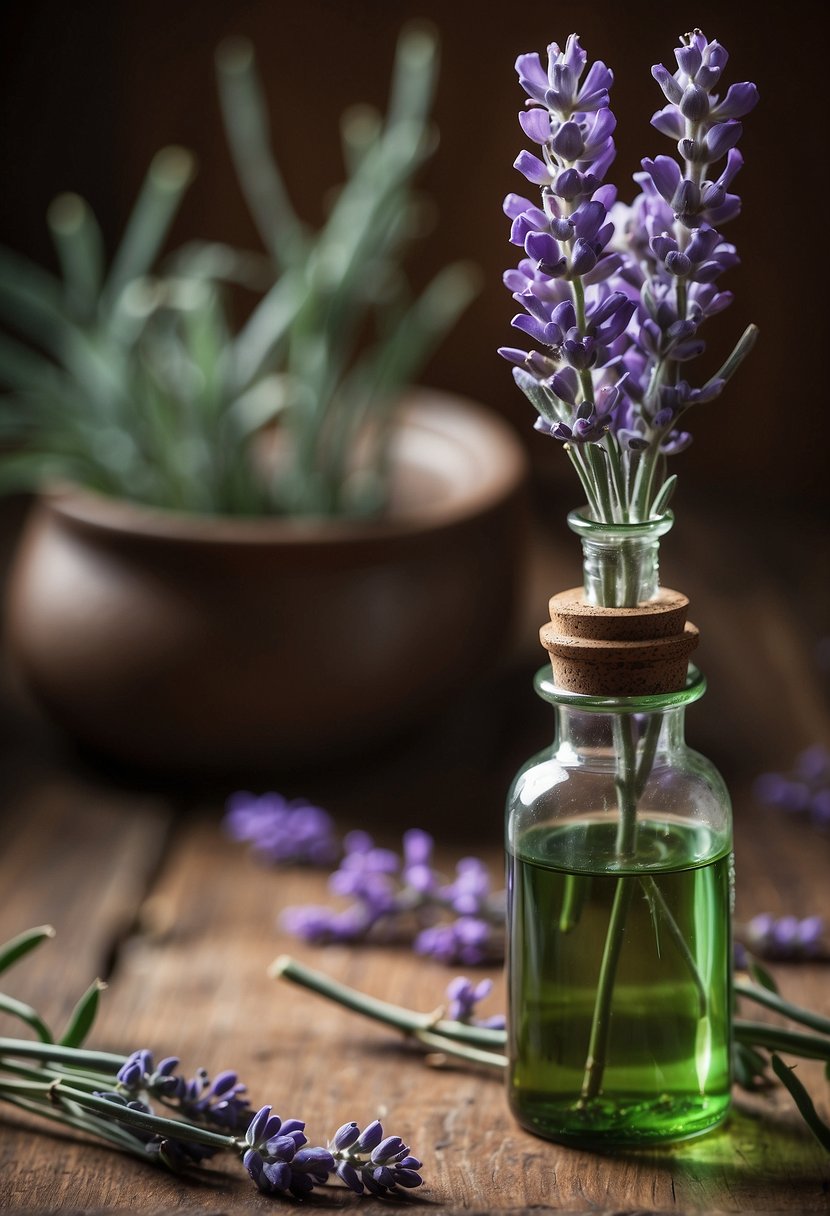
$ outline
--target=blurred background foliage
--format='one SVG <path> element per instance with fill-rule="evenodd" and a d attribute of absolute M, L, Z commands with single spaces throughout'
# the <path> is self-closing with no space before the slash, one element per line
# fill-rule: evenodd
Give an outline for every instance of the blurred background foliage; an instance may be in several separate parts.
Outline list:
<path fill-rule="evenodd" d="M 729 229 L 743 260 L 728 281 L 737 301 L 718 327 L 708 355 L 714 368 L 749 321 L 760 325 L 760 342 L 723 399 L 695 416 L 695 443 L 682 459 L 679 494 L 692 483 L 713 493 L 731 488 L 746 496 L 777 494 L 799 503 L 821 503 L 827 496 L 819 331 L 823 244 L 808 250 L 792 227 L 806 189 L 820 194 L 827 163 L 813 141 L 824 78 L 815 6 L 796 0 L 786 8 L 786 29 L 739 5 L 729 9 L 708 0 L 671 9 L 636 0 L 623 6 L 604 1 L 571 13 L 541 5 L 484 9 L 470 0 L 307 0 L 301 5 L 275 0 L 177 0 L 91 0 L 71 8 L 54 0 L 8 0 L 2 9 L 3 99 L 0 140 L 6 183 L 0 206 L 0 240 L 46 265 L 56 263 L 43 220 L 51 198 L 65 188 L 94 200 L 107 250 L 113 252 L 151 157 L 162 145 L 177 143 L 193 149 L 199 162 L 199 187 L 188 192 L 171 231 L 171 248 L 206 235 L 247 249 L 259 247 L 255 225 L 240 190 L 225 139 L 214 78 L 213 51 L 225 36 L 243 34 L 254 43 L 267 97 L 276 156 L 291 177 L 293 200 L 303 224 L 321 224 L 326 193 L 342 175 L 336 116 L 359 100 L 384 108 L 396 40 L 406 18 L 427 18 L 440 33 L 442 63 L 434 110 L 442 144 L 420 180 L 441 218 L 413 267 L 416 291 L 455 258 L 471 259 L 483 268 L 485 288 L 420 379 L 480 399 L 509 419 L 526 438 L 539 479 L 572 500 L 571 472 L 558 447 L 532 434 L 530 410 L 494 350 L 508 339 L 512 306 L 500 276 L 513 259 L 500 200 L 522 183 L 511 164 L 524 142 L 516 120 L 521 99 L 513 68 L 515 56 L 577 31 L 592 58 L 602 58 L 615 70 L 618 158 L 609 176 L 629 198 L 640 157 L 665 150 L 648 121 L 662 99 L 648 69 L 658 60 L 669 64 L 677 35 L 695 24 L 730 50 L 729 79 L 757 81 L 762 102 L 745 123 L 745 166 L 738 183 L 746 208 Z"/>

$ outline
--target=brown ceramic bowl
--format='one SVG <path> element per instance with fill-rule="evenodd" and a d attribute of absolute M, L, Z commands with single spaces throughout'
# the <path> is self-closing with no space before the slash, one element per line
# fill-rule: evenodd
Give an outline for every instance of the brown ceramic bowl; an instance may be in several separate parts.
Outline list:
<path fill-rule="evenodd" d="M 448 395 L 423 394 L 406 406 L 395 446 L 393 505 L 384 522 L 210 518 L 156 511 L 66 487 L 41 496 L 27 524 L 11 575 L 6 614 L 7 645 L 15 667 L 48 716 L 83 744 L 128 764 L 182 772 L 264 767 L 317 760 L 363 747 L 424 716 L 499 652 L 511 627 L 520 555 L 525 460 L 520 444 L 506 424 L 484 408 Z"/>

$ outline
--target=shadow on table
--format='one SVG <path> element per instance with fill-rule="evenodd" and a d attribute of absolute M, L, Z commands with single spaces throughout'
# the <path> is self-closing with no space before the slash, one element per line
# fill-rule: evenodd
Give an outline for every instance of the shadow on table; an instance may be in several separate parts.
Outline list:
<path fill-rule="evenodd" d="M 700 1138 L 683 1143 L 634 1152 L 614 1153 L 613 1157 L 653 1168 L 656 1173 L 669 1173 L 680 1202 L 687 1202 L 693 1190 L 708 1191 L 713 1183 L 726 1188 L 737 1198 L 754 1199 L 763 1194 L 764 1185 L 786 1185 L 791 1192 L 807 1195 L 826 1191 L 830 1186 L 830 1163 L 807 1129 L 771 1111 L 760 1114 L 736 1106 L 723 1127 Z"/>

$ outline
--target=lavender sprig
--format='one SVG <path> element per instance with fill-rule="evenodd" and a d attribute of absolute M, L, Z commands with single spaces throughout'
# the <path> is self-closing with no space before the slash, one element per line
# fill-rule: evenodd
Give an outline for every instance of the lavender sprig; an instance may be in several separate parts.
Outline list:
<path fill-rule="evenodd" d="M 258 796 L 241 790 L 228 798 L 223 824 L 225 831 L 232 839 L 249 844 L 255 856 L 270 864 L 292 864 L 329 865 L 340 857 L 340 849 L 331 815 L 301 798 L 290 800 L 273 791 Z"/>
<path fill-rule="evenodd" d="M 800 753 L 791 772 L 787 774 L 773 773 L 762 774 L 755 783 L 755 794 L 762 803 L 775 807 L 789 814 L 806 816 L 817 828 L 830 829 L 830 752 L 824 745 L 816 743 Z"/>
<path fill-rule="evenodd" d="M 736 949 L 747 949 L 764 959 L 794 962 L 805 960 L 818 960 L 830 957 L 825 936 L 825 921 L 821 916 L 813 915 L 801 918 L 791 915 L 776 917 L 768 913 L 759 913 L 745 925 L 736 927 Z"/>
<path fill-rule="evenodd" d="M 329 878 L 331 893 L 351 900 L 343 910 L 305 904 L 285 909 L 280 920 L 286 930 L 311 942 L 355 942 L 366 939 L 411 941 L 416 952 L 449 963 L 460 962 L 471 966 L 501 958 L 503 950 L 504 893 L 493 892 L 489 870 L 479 858 L 470 857 L 459 860 L 454 877 L 449 881 L 433 865 L 434 838 L 419 829 L 409 829 L 403 836 L 401 853 L 377 846 L 369 833 L 349 832 L 343 842 L 344 853 L 340 866 Z"/>
<path fill-rule="evenodd" d="M 686 379 L 685 367 L 706 348 L 699 331 L 704 320 L 728 307 L 732 295 L 716 286 L 719 276 L 738 262 L 737 252 L 714 228 L 737 215 L 741 201 L 728 191 L 743 161 L 736 148 L 742 129 L 738 120 L 756 105 L 757 89 L 750 83 L 732 85 L 722 99 L 715 91 L 727 59 L 726 51 L 697 30 L 680 40 L 675 74 L 658 64 L 652 70 L 668 101 L 651 122 L 676 142 L 682 165 L 667 155 L 643 160 L 644 173 L 635 175 L 642 192 L 629 208 L 616 201 L 616 189 L 602 181 L 615 155 L 613 136 L 616 121 L 608 105 L 613 73 L 599 61 L 586 70 L 588 57 L 572 33 L 563 50 L 552 42 L 545 71 L 537 54 L 521 55 L 515 65 L 529 106 L 518 116 L 525 136 L 541 146 L 541 158 L 523 150 L 514 166 L 541 191 L 541 207 L 521 196 L 508 195 L 503 208 L 512 222 L 510 238 L 527 255 L 504 281 L 524 311 L 511 322 L 541 349 L 500 348 L 500 353 L 513 364 L 514 379 L 540 414 L 535 428 L 563 442 L 581 480 L 593 517 L 608 522 L 637 522 L 665 510 L 675 482 L 665 476 L 665 458 L 684 449 L 692 437 L 678 425 L 689 407 L 715 399 L 754 343 L 756 331 L 751 325 L 717 374 L 696 388 Z M 725 157 L 724 168 L 712 170 Z"/>
<path fill-rule="evenodd" d="M 346 1123 L 337 1130 L 328 1147 L 337 1177 L 358 1195 L 368 1192 L 376 1196 L 387 1196 L 402 1188 L 406 1190 L 417 1188 L 424 1182 L 418 1171 L 422 1168 L 421 1162 L 412 1154 L 408 1146 L 397 1136 L 385 1137 L 381 1123 L 377 1119 L 361 1131 L 356 1122 Z"/>
<path fill-rule="evenodd" d="M 358 1193 L 386 1194 L 421 1185 L 420 1163 L 398 1137 L 384 1137 L 379 1122 L 350 1139 L 344 1132 L 357 1124 L 343 1124 L 328 1147 L 308 1147 L 303 1121 L 279 1119 L 268 1105 L 253 1113 L 235 1072 L 223 1071 L 212 1080 L 202 1068 L 191 1081 L 177 1075 L 178 1057 L 164 1057 L 156 1067 L 151 1050 L 139 1049 L 126 1056 L 83 1049 L 78 1041 L 90 1030 L 97 1005 L 97 987 L 93 985 L 81 1003 L 90 1015 L 73 1019 L 75 1044 L 57 1043 L 41 1018 L 47 1041 L 0 1038 L 0 1101 L 50 1121 L 86 1133 L 148 1162 L 176 1172 L 198 1165 L 223 1150 L 239 1159 L 261 1191 L 304 1198 L 314 1187 L 338 1178 Z M 55 933 L 45 925 L 0 946 L 0 972 L 6 969 Z M 176 1118 L 155 1111 L 154 1102 L 175 1110 Z M 11 1001 L 3 1011 L 22 1016 Z"/>

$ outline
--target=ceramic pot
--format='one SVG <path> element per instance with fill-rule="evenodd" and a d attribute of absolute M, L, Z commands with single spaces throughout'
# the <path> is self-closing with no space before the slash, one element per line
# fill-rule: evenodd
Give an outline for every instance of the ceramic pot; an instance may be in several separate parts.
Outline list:
<path fill-rule="evenodd" d="M 488 410 L 455 397 L 426 393 L 406 405 L 393 447 L 393 502 L 384 521 L 241 519 L 190 516 L 148 509 L 71 487 L 41 495 L 28 521 L 12 571 L 7 599 L 6 640 L 14 666 L 47 714 L 82 744 L 128 764 L 175 771 L 256 768 L 322 759 L 376 742 L 428 713 L 461 686 L 470 671 L 498 654 L 509 632 L 516 597 L 526 458 L 511 430 Z"/>

